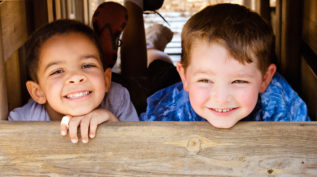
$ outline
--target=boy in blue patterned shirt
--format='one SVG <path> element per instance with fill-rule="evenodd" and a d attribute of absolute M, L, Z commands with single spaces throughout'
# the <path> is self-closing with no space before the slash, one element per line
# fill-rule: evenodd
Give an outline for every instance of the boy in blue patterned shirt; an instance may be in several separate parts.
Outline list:
<path fill-rule="evenodd" d="M 233 126 L 240 120 L 285 121 L 309 121 L 306 105 L 288 84 L 283 77 L 276 73 L 276 65 L 272 63 L 271 51 L 273 42 L 273 33 L 271 27 L 257 14 L 242 6 L 233 4 L 217 4 L 219 5 L 209 6 L 192 16 L 185 25 L 182 32 L 182 59 L 177 65 L 177 69 L 182 81 L 158 92 L 148 98 L 148 102 L 147 111 L 141 115 L 141 120 L 197 121 L 202 120 L 206 120 L 215 127 L 222 128 L 229 128 Z"/>

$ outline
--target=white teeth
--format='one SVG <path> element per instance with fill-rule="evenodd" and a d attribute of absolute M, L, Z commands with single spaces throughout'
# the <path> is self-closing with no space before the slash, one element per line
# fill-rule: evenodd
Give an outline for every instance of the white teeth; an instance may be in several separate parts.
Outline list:
<path fill-rule="evenodd" d="M 233 108 L 229 108 L 223 109 L 219 108 L 215 108 L 213 109 L 217 112 L 222 112 L 220 113 L 227 112 L 233 110 Z"/>
<path fill-rule="evenodd" d="M 88 91 L 84 91 L 86 92 L 83 92 L 72 94 L 65 96 L 68 98 L 74 99 L 88 95 L 90 92 Z"/>

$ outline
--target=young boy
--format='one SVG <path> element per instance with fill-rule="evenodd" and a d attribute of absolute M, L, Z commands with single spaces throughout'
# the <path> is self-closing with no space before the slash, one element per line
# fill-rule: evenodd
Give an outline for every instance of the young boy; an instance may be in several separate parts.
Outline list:
<path fill-rule="evenodd" d="M 177 65 L 177 70 L 181 78 L 182 82 L 171 86 L 156 93 L 148 98 L 148 102 L 147 111 L 141 115 L 141 120 L 198 121 L 206 119 L 212 125 L 219 128 L 229 128 L 235 125 L 239 120 L 286 121 L 306 121 L 310 120 L 307 114 L 307 109 L 305 104 L 291 88 L 287 83 L 276 71 L 276 67 L 272 62 L 271 52 L 273 41 L 273 33 L 271 27 L 257 14 L 240 5 L 228 4 L 220 4 L 207 7 L 198 13 L 191 17 L 185 25 L 182 32 L 182 60 Z"/>
<path fill-rule="evenodd" d="M 137 121 L 138 117 L 134 107 L 130 101 L 129 93 L 125 88 L 118 84 L 111 81 L 111 70 L 103 61 L 102 51 L 94 32 L 87 26 L 79 22 L 68 20 L 58 20 L 43 27 L 34 33 L 27 44 L 27 57 L 26 62 L 31 80 L 27 81 L 26 84 L 28 91 L 33 100 L 28 103 L 21 108 L 17 108 L 10 112 L 8 120 L 15 121 L 60 121 L 63 116 L 71 117 L 69 128 L 69 133 L 73 143 L 77 143 L 77 128 L 80 124 L 81 130 L 81 136 L 84 143 L 88 143 L 88 130 L 90 138 L 93 138 L 98 124 L 107 121 Z M 62 135 L 67 135 L 67 127 L 61 125 L 61 131 Z"/>

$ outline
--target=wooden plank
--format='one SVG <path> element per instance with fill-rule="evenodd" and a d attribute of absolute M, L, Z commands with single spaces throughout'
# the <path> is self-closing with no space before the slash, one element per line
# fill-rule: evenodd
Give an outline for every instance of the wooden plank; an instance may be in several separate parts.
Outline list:
<path fill-rule="evenodd" d="M 308 56 L 303 56 L 301 62 L 301 71 L 302 93 L 303 98 L 305 101 L 307 105 L 311 119 L 316 121 L 317 119 L 317 96 L 316 92 L 317 88 L 317 76 L 313 69 L 306 60 L 310 59 L 306 57 Z"/>
<path fill-rule="evenodd" d="M 275 52 L 277 59 L 277 63 L 279 67 L 281 64 L 281 49 L 282 27 L 282 2 L 281 0 L 277 0 L 276 2 L 275 15 L 275 21 L 272 22 L 275 24 L 273 24 L 275 31 Z"/>
<path fill-rule="evenodd" d="M 3 48 L 3 44 L 2 35 L 0 35 L 0 120 L 6 120 L 8 115 L 8 110 L 7 93 L 6 83 L 5 68 L 4 55 Z M 2 30 L 1 25 L 2 27 L 2 20 L 0 17 L 0 34 L 2 34 Z M 1 9 L 1 3 L 0 5 L 0 11 Z"/>
<path fill-rule="evenodd" d="M 21 85 L 25 83 L 21 83 L 20 72 L 20 68 L 18 52 L 15 52 L 7 61 L 5 64 L 6 80 L 7 92 L 8 104 L 8 108 L 10 112 L 13 108 L 18 107 L 22 105 Z"/>
<path fill-rule="evenodd" d="M 0 170 L 2 176 L 138 176 L 275 176 L 315 176 L 317 172 L 317 122 L 241 122 L 231 129 L 217 129 L 205 122 L 120 122 L 103 124 L 98 129 L 97 136 L 87 144 L 80 143 L 72 145 L 68 137 L 60 137 L 59 132 L 59 122 L 16 122 L 0 121 Z"/>
<path fill-rule="evenodd" d="M 294 0 L 282 1 L 281 16 L 281 22 L 280 20 L 281 26 L 281 63 L 280 70 L 282 74 L 294 89 L 294 90 L 298 91 L 300 87 L 299 83 L 300 75 L 300 53 L 301 31 L 302 27 L 301 26 L 302 19 L 301 14 L 301 1 Z"/>
<path fill-rule="evenodd" d="M 48 16 L 47 14 L 48 18 L 48 21 L 49 23 L 54 21 L 54 13 L 53 4 L 53 0 L 47 0 L 47 12 Z"/>
<path fill-rule="evenodd" d="M 92 23 L 89 22 L 91 21 L 89 17 L 89 4 L 88 0 L 83 0 L 83 9 L 84 23 L 88 25 Z"/>
<path fill-rule="evenodd" d="M 56 20 L 63 18 L 62 17 L 62 12 L 61 1 L 59 0 L 55 0 L 55 8 Z"/>
<path fill-rule="evenodd" d="M 307 43 L 314 52 L 316 55 L 317 53 L 317 45 L 316 40 L 317 42 L 317 1 L 313 0 L 307 0 L 302 2 L 304 3 L 303 7 L 304 9 L 303 12 L 303 23 L 302 36 L 303 40 Z"/>
<path fill-rule="evenodd" d="M 262 17 L 263 18 L 269 23 L 271 23 L 270 5 L 270 1 L 266 0 L 257 0 L 259 1 L 254 1 L 255 3 L 256 12 L 258 12 Z"/>
<path fill-rule="evenodd" d="M 0 13 L 2 33 L 3 49 L 3 56 L 5 61 L 20 47 L 24 44 L 27 39 L 28 36 L 27 31 L 26 8 L 25 4 L 25 0 L 20 0 L 18 1 L 5 1 L 1 3 L 0 8 Z"/>

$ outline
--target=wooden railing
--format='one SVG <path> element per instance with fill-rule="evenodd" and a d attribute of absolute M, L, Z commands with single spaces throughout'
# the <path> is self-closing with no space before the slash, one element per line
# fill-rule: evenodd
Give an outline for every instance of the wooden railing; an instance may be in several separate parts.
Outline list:
<path fill-rule="evenodd" d="M 287 122 L 241 122 L 230 129 L 217 129 L 205 122 L 127 122 L 107 123 L 99 126 L 97 136 L 86 144 L 81 143 L 71 144 L 69 137 L 63 137 L 59 135 L 59 122 L 16 122 L 0 121 L 0 176 L 302 176 L 317 176 L 317 122 L 307 122 L 303 123 Z"/>

